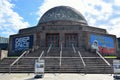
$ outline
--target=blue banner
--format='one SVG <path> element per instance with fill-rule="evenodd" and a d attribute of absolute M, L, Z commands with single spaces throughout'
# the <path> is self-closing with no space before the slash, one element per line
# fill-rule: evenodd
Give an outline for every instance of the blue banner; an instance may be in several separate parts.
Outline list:
<path fill-rule="evenodd" d="M 97 35 L 91 34 L 90 39 L 91 47 L 96 49 L 103 53 L 114 53 L 114 42 L 113 37 L 107 36 Z"/>
<path fill-rule="evenodd" d="M 20 51 L 32 48 L 33 44 L 33 35 L 31 35 L 27 36 L 17 37 L 13 38 L 12 46 L 12 50 L 15 51 Z"/>

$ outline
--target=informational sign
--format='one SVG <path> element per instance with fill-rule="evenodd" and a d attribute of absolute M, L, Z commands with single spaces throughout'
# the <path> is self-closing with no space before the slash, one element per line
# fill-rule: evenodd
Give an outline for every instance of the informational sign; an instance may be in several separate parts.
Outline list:
<path fill-rule="evenodd" d="M 31 35 L 27 36 L 17 37 L 13 38 L 12 50 L 17 51 L 21 51 L 27 49 L 32 48 L 33 44 L 33 35 Z"/>
<path fill-rule="evenodd" d="M 119 74 L 118 73 L 120 74 L 120 60 L 116 60 L 118 59 L 114 60 L 113 61 L 113 69 L 115 74 Z"/>
<path fill-rule="evenodd" d="M 36 60 L 35 63 L 35 74 L 40 75 L 44 73 L 44 60 Z"/>
<path fill-rule="evenodd" d="M 97 50 L 101 52 L 101 53 L 108 54 L 113 54 L 115 50 L 114 47 L 114 42 L 113 37 L 100 35 L 91 34 L 90 37 L 90 43 L 92 48 Z"/>

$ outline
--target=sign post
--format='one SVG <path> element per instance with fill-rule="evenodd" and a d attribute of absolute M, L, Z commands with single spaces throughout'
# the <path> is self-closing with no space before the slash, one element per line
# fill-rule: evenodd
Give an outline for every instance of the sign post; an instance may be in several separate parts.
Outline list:
<path fill-rule="evenodd" d="M 119 59 L 115 59 L 114 61 L 113 59 L 113 65 L 114 77 L 115 80 L 120 80 L 120 60 Z"/>
<path fill-rule="evenodd" d="M 44 75 L 44 60 L 40 60 L 38 58 L 35 62 L 35 78 L 42 78 Z"/>

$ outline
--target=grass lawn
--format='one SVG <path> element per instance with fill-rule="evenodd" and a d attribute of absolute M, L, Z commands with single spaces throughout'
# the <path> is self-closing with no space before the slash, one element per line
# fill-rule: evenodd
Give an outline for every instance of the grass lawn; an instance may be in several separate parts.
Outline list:
<path fill-rule="evenodd" d="M 18 58 L 20 56 L 9 56 L 11 57 L 7 57 L 10 58 Z"/>
<path fill-rule="evenodd" d="M 104 56 L 104 58 L 117 58 L 117 56 Z"/>

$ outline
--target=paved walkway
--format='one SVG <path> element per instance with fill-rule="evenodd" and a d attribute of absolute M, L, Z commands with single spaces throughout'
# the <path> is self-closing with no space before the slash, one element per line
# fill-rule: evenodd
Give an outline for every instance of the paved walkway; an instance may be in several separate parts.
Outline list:
<path fill-rule="evenodd" d="M 58 74 L 60 73 L 52 74 L 46 74 L 45 73 L 44 78 L 40 79 L 34 79 L 34 74 L 28 74 L 18 73 L 20 74 L 14 73 L 16 74 L 0 74 L 0 80 L 113 80 L 113 76 L 109 74 L 85 74 L 87 75 L 83 74 Z"/>

